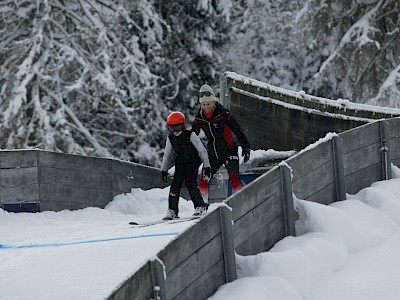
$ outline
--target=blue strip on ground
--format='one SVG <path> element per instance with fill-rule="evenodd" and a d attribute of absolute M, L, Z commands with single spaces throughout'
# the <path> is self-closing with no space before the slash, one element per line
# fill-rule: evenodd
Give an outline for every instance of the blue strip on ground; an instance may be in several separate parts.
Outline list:
<path fill-rule="evenodd" d="M 31 248 L 52 247 L 56 247 L 73 245 L 84 244 L 103 242 L 134 239 L 145 238 L 153 237 L 166 236 L 171 236 L 179 234 L 179 232 L 170 232 L 172 233 L 153 234 L 139 235 L 135 236 L 121 237 L 102 239 L 91 240 L 75 242 L 58 243 L 40 244 L 17 245 L 14 245 L 0 244 L 0 250 L 5 249 L 22 249 Z"/>

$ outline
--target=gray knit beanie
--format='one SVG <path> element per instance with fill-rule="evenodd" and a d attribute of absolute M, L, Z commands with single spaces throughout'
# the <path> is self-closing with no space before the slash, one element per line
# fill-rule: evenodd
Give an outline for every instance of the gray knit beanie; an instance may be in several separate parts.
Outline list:
<path fill-rule="evenodd" d="M 200 96 L 199 101 L 200 103 L 212 101 L 218 102 L 218 98 L 216 97 L 214 92 L 210 85 L 205 84 L 201 86 L 200 91 Z"/>

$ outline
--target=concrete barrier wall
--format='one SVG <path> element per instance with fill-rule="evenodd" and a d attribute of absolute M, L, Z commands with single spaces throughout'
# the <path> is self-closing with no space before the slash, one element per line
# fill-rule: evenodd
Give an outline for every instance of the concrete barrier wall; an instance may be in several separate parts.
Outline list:
<path fill-rule="evenodd" d="M 166 185 L 161 181 L 158 169 L 125 161 L 58 153 L 38 150 L 18 150 L 14 151 L 0 151 L 0 204 L 36 202 L 40 202 L 40 211 L 48 210 L 57 211 L 65 209 L 79 209 L 89 207 L 97 207 L 104 208 L 116 195 L 129 192 L 132 188 L 139 187 L 143 189 L 148 189 L 156 187 L 162 187 Z"/>
<path fill-rule="evenodd" d="M 346 101 L 336 101 L 308 95 L 303 92 L 294 92 L 269 85 L 228 71 L 224 78 L 222 101 L 232 112 L 238 120 L 247 136 L 253 149 L 299 150 L 314 142 L 329 132 L 342 132 L 379 119 L 393 118 L 400 115 L 400 109 L 383 108 L 353 103 Z"/>
<path fill-rule="evenodd" d="M 372 182 L 384 179 L 384 168 L 392 163 L 398 166 L 399 154 L 394 154 L 392 160 L 390 154 L 385 162 L 381 144 L 385 136 L 389 137 L 388 153 L 395 153 L 400 147 L 399 126 L 400 119 L 396 118 L 368 124 L 337 135 L 333 134 L 305 149 L 259 177 L 223 202 L 232 210 L 228 221 L 221 216 L 224 209 L 230 211 L 227 207 L 222 206 L 205 217 L 178 237 L 159 253 L 154 261 L 149 262 L 113 292 L 108 299 L 148 299 L 154 297 L 153 286 L 161 286 L 161 299 L 206 299 L 216 291 L 219 286 L 236 278 L 232 271 L 235 267 L 234 252 L 243 255 L 252 255 L 268 250 L 277 242 L 286 236 L 295 234 L 294 228 L 295 216 L 293 205 L 292 193 L 298 198 L 325 204 L 344 199 L 346 193 L 357 193 L 360 189 L 370 186 Z M 390 168 L 387 172 L 390 179 Z"/>
<path fill-rule="evenodd" d="M 20 202 L 39 202 L 39 183 L 38 168 L 37 151 L 24 151 L 0 151 L 0 204 Z"/>
<path fill-rule="evenodd" d="M 388 121 L 390 126 L 389 135 L 389 148 L 391 160 L 392 163 L 397 166 L 400 166 L 400 143 L 398 142 L 400 138 L 400 118 L 396 118 Z"/>
<path fill-rule="evenodd" d="M 154 168 L 121 160 L 90 157 L 37 150 L 21 150 L 9 151 L 0 151 L 0 206 L 11 204 L 39 203 L 41 211 L 51 210 L 56 211 L 67 209 L 73 210 L 89 207 L 97 207 L 104 208 L 116 195 L 130 192 L 132 188 L 151 189 L 157 187 L 164 187 L 168 185 L 160 181 L 160 169 Z M 228 190 L 226 178 L 218 179 L 219 174 L 215 175 L 210 184 L 210 203 L 220 202 L 227 198 Z M 190 199 L 190 195 L 184 185 L 180 195 L 186 199 Z"/>

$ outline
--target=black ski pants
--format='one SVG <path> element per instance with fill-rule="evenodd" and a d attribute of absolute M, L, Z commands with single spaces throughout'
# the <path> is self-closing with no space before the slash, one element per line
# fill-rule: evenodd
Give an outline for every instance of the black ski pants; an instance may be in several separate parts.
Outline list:
<path fill-rule="evenodd" d="M 198 186 L 197 179 L 198 173 L 198 169 L 201 163 L 183 163 L 177 160 L 175 162 L 175 170 L 172 183 L 170 188 L 169 199 L 169 209 L 175 210 L 178 214 L 179 210 L 178 203 L 179 202 L 180 192 L 183 182 L 184 182 L 189 192 L 190 196 L 195 208 L 204 205 Z"/>

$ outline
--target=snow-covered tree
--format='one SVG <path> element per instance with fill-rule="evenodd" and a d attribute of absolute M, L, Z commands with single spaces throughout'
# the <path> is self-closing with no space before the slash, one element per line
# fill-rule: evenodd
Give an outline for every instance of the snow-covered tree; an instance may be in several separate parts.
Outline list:
<path fill-rule="evenodd" d="M 163 39 L 161 55 L 165 64 L 151 67 L 159 75 L 160 97 L 169 103 L 168 106 L 173 110 L 181 110 L 186 113 L 193 114 L 198 105 L 198 89 L 204 83 L 208 83 L 216 87 L 219 83 L 220 75 L 225 71 L 222 67 L 223 59 L 218 53 L 218 49 L 228 42 L 228 29 L 230 14 L 231 0 L 220 1 L 202 0 L 195 1 L 178 0 L 174 1 L 157 1 L 156 7 L 164 21 L 168 24 L 168 31 L 166 31 Z"/>
<path fill-rule="evenodd" d="M 327 0 L 321 1 L 309 0 L 299 14 L 299 28 L 301 28 L 301 48 L 307 50 L 304 56 L 305 66 L 303 76 L 304 86 L 310 93 L 331 98 L 347 98 L 355 102 L 368 102 L 378 105 L 385 106 L 400 107 L 400 91 L 397 87 L 400 83 L 399 67 L 400 63 L 400 16 L 400 2 L 396 0 L 343 1 L 337 0 Z"/>
<path fill-rule="evenodd" d="M 67 1 L 40 1 L 6 0 L 0 3 L 1 38 L 0 43 L 0 80 L 1 84 L 0 103 L 0 147 L 5 148 L 24 148 L 37 147 L 42 149 L 101 156 L 113 156 L 145 162 L 158 157 L 158 144 L 161 137 L 159 132 L 163 122 L 162 114 L 166 109 L 162 102 L 158 103 L 157 92 L 157 76 L 151 72 L 145 61 L 145 54 L 140 44 L 142 39 L 146 41 L 146 46 L 150 48 L 158 46 L 156 31 L 146 32 L 146 26 L 141 27 L 131 17 L 129 11 L 111 1 L 103 0 Z"/>
<path fill-rule="evenodd" d="M 295 21 L 295 17 L 301 6 L 300 1 L 284 0 L 256 0 L 246 1 L 240 0 L 235 2 L 235 8 L 232 13 L 231 42 L 222 50 L 226 55 L 226 68 L 244 75 L 267 82 L 271 84 L 285 88 L 292 88 L 297 85 L 299 81 L 299 71 L 301 68 L 302 61 L 297 44 L 297 33 Z"/>
<path fill-rule="evenodd" d="M 233 5 L 232 20 L 231 43 L 227 52 L 227 69 L 282 87 L 297 90 L 304 90 L 312 94 L 334 99 L 347 98 L 354 102 L 367 103 L 384 106 L 400 107 L 399 92 L 400 37 L 399 33 L 400 23 L 399 18 L 400 2 L 395 0 L 353 0 L 349 1 L 335 0 L 276 0 L 272 1 L 250 0 L 235 0 Z"/>
<path fill-rule="evenodd" d="M 186 112 L 193 110 L 200 80 L 214 80 L 221 61 L 213 49 L 224 40 L 223 24 L 229 14 L 225 9 L 230 0 L 221 1 L 226 6 L 218 6 L 212 1 L 201 0 L 197 2 L 132 1 L 92 0 L 64 1 L 60 0 L 46 1 L 6 0 L 0 2 L 0 111 L 0 148 L 38 148 L 63 152 L 102 156 L 112 156 L 154 165 L 158 164 L 165 137 L 165 118 L 170 110 L 182 109 Z"/>

